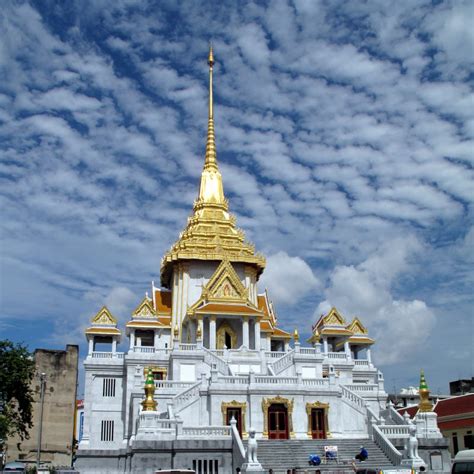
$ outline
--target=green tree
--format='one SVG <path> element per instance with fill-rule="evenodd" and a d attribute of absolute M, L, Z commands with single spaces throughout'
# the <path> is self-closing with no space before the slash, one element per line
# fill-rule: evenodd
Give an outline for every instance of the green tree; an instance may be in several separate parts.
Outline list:
<path fill-rule="evenodd" d="M 33 393 L 31 387 L 31 383 L 35 370 L 35 365 L 32 354 L 28 351 L 27 347 L 22 344 L 16 344 L 8 340 L 0 340 L 0 439 L 4 440 L 16 434 L 23 440 L 29 438 L 28 432 L 32 425 L 32 411 Z"/>

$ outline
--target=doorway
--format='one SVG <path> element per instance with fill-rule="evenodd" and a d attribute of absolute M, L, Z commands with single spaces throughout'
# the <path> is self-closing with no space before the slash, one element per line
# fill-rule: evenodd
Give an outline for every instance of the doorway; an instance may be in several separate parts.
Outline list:
<path fill-rule="evenodd" d="M 287 407 L 283 404 L 271 404 L 268 409 L 268 435 L 269 439 L 289 439 L 288 420 L 288 412 Z"/>
<path fill-rule="evenodd" d="M 311 408 L 310 421 L 311 435 L 312 439 L 326 439 L 325 414 L 323 408 Z"/>
<path fill-rule="evenodd" d="M 226 411 L 226 425 L 229 425 L 233 417 L 237 422 L 236 426 L 238 430 L 239 434 L 242 440 L 242 409 L 239 407 L 228 407 Z"/>

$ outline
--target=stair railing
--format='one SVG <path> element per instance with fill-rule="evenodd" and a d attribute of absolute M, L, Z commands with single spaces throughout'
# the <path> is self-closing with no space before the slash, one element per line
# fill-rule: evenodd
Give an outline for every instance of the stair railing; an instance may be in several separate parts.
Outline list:
<path fill-rule="evenodd" d="M 401 464 L 402 458 L 403 456 L 383 433 L 376 424 L 372 424 L 372 435 L 374 441 L 389 459 L 393 465 L 397 466 Z"/>
<path fill-rule="evenodd" d="M 342 400 L 346 402 L 346 403 L 350 402 L 349 404 L 355 408 L 360 413 L 367 416 L 367 410 L 366 401 L 361 397 L 345 386 L 341 385 Z"/>
<path fill-rule="evenodd" d="M 292 350 L 288 351 L 285 355 L 271 363 L 268 364 L 269 370 L 270 368 L 274 371 L 272 375 L 277 375 L 287 368 L 291 366 L 293 363 L 294 350 L 292 349 Z"/>
<path fill-rule="evenodd" d="M 234 468 L 240 468 L 245 461 L 246 457 L 246 452 L 241 439 L 239 432 L 237 428 L 237 422 L 233 417 L 230 422 L 231 433 L 232 439 L 233 461 Z"/>
<path fill-rule="evenodd" d="M 229 366 L 226 361 L 208 349 L 203 346 L 204 354 L 204 360 L 211 368 L 214 364 L 219 372 L 223 375 L 234 375 L 230 371 Z"/>
<path fill-rule="evenodd" d="M 185 408 L 195 401 L 195 400 L 199 399 L 199 390 L 203 382 L 199 381 L 190 387 L 184 390 L 173 397 L 172 396 L 173 411 L 175 416 Z"/>

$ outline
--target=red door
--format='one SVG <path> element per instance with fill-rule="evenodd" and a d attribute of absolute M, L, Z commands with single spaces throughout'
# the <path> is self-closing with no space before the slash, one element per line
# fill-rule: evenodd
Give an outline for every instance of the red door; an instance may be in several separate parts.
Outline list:
<path fill-rule="evenodd" d="M 282 404 L 271 404 L 268 410 L 268 427 L 269 439 L 288 439 L 288 417 L 287 408 Z"/>
<path fill-rule="evenodd" d="M 313 408 L 311 411 L 311 431 L 313 439 L 326 439 L 326 432 L 324 414 L 324 409 L 318 408 Z"/>

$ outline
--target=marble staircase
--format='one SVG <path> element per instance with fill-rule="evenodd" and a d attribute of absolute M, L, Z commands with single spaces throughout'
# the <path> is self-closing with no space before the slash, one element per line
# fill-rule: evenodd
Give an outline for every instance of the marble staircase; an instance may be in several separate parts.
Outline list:
<path fill-rule="evenodd" d="M 393 469 L 393 465 L 383 452 L 371 439 L 328 439 L 324 440 L 258 440 L 258 448 L 257 457 L 267 473 L 271 468 L 275 474 L 291 469 L 309 469 L 308 459 L 310 454 L 318 454 L 323 461 L 321 465 L 311 469 L 328 470 L 352 470 L 351 462 L 360 450 L 360 446 L 364 446 L 369 454 L 368 460 L 363 463 L 356 462 L 357 468 L 370 469 Z M 332 461 L 325 464 L 324 457 L 324 446 L 338 446 L 338 463 Z"/>

